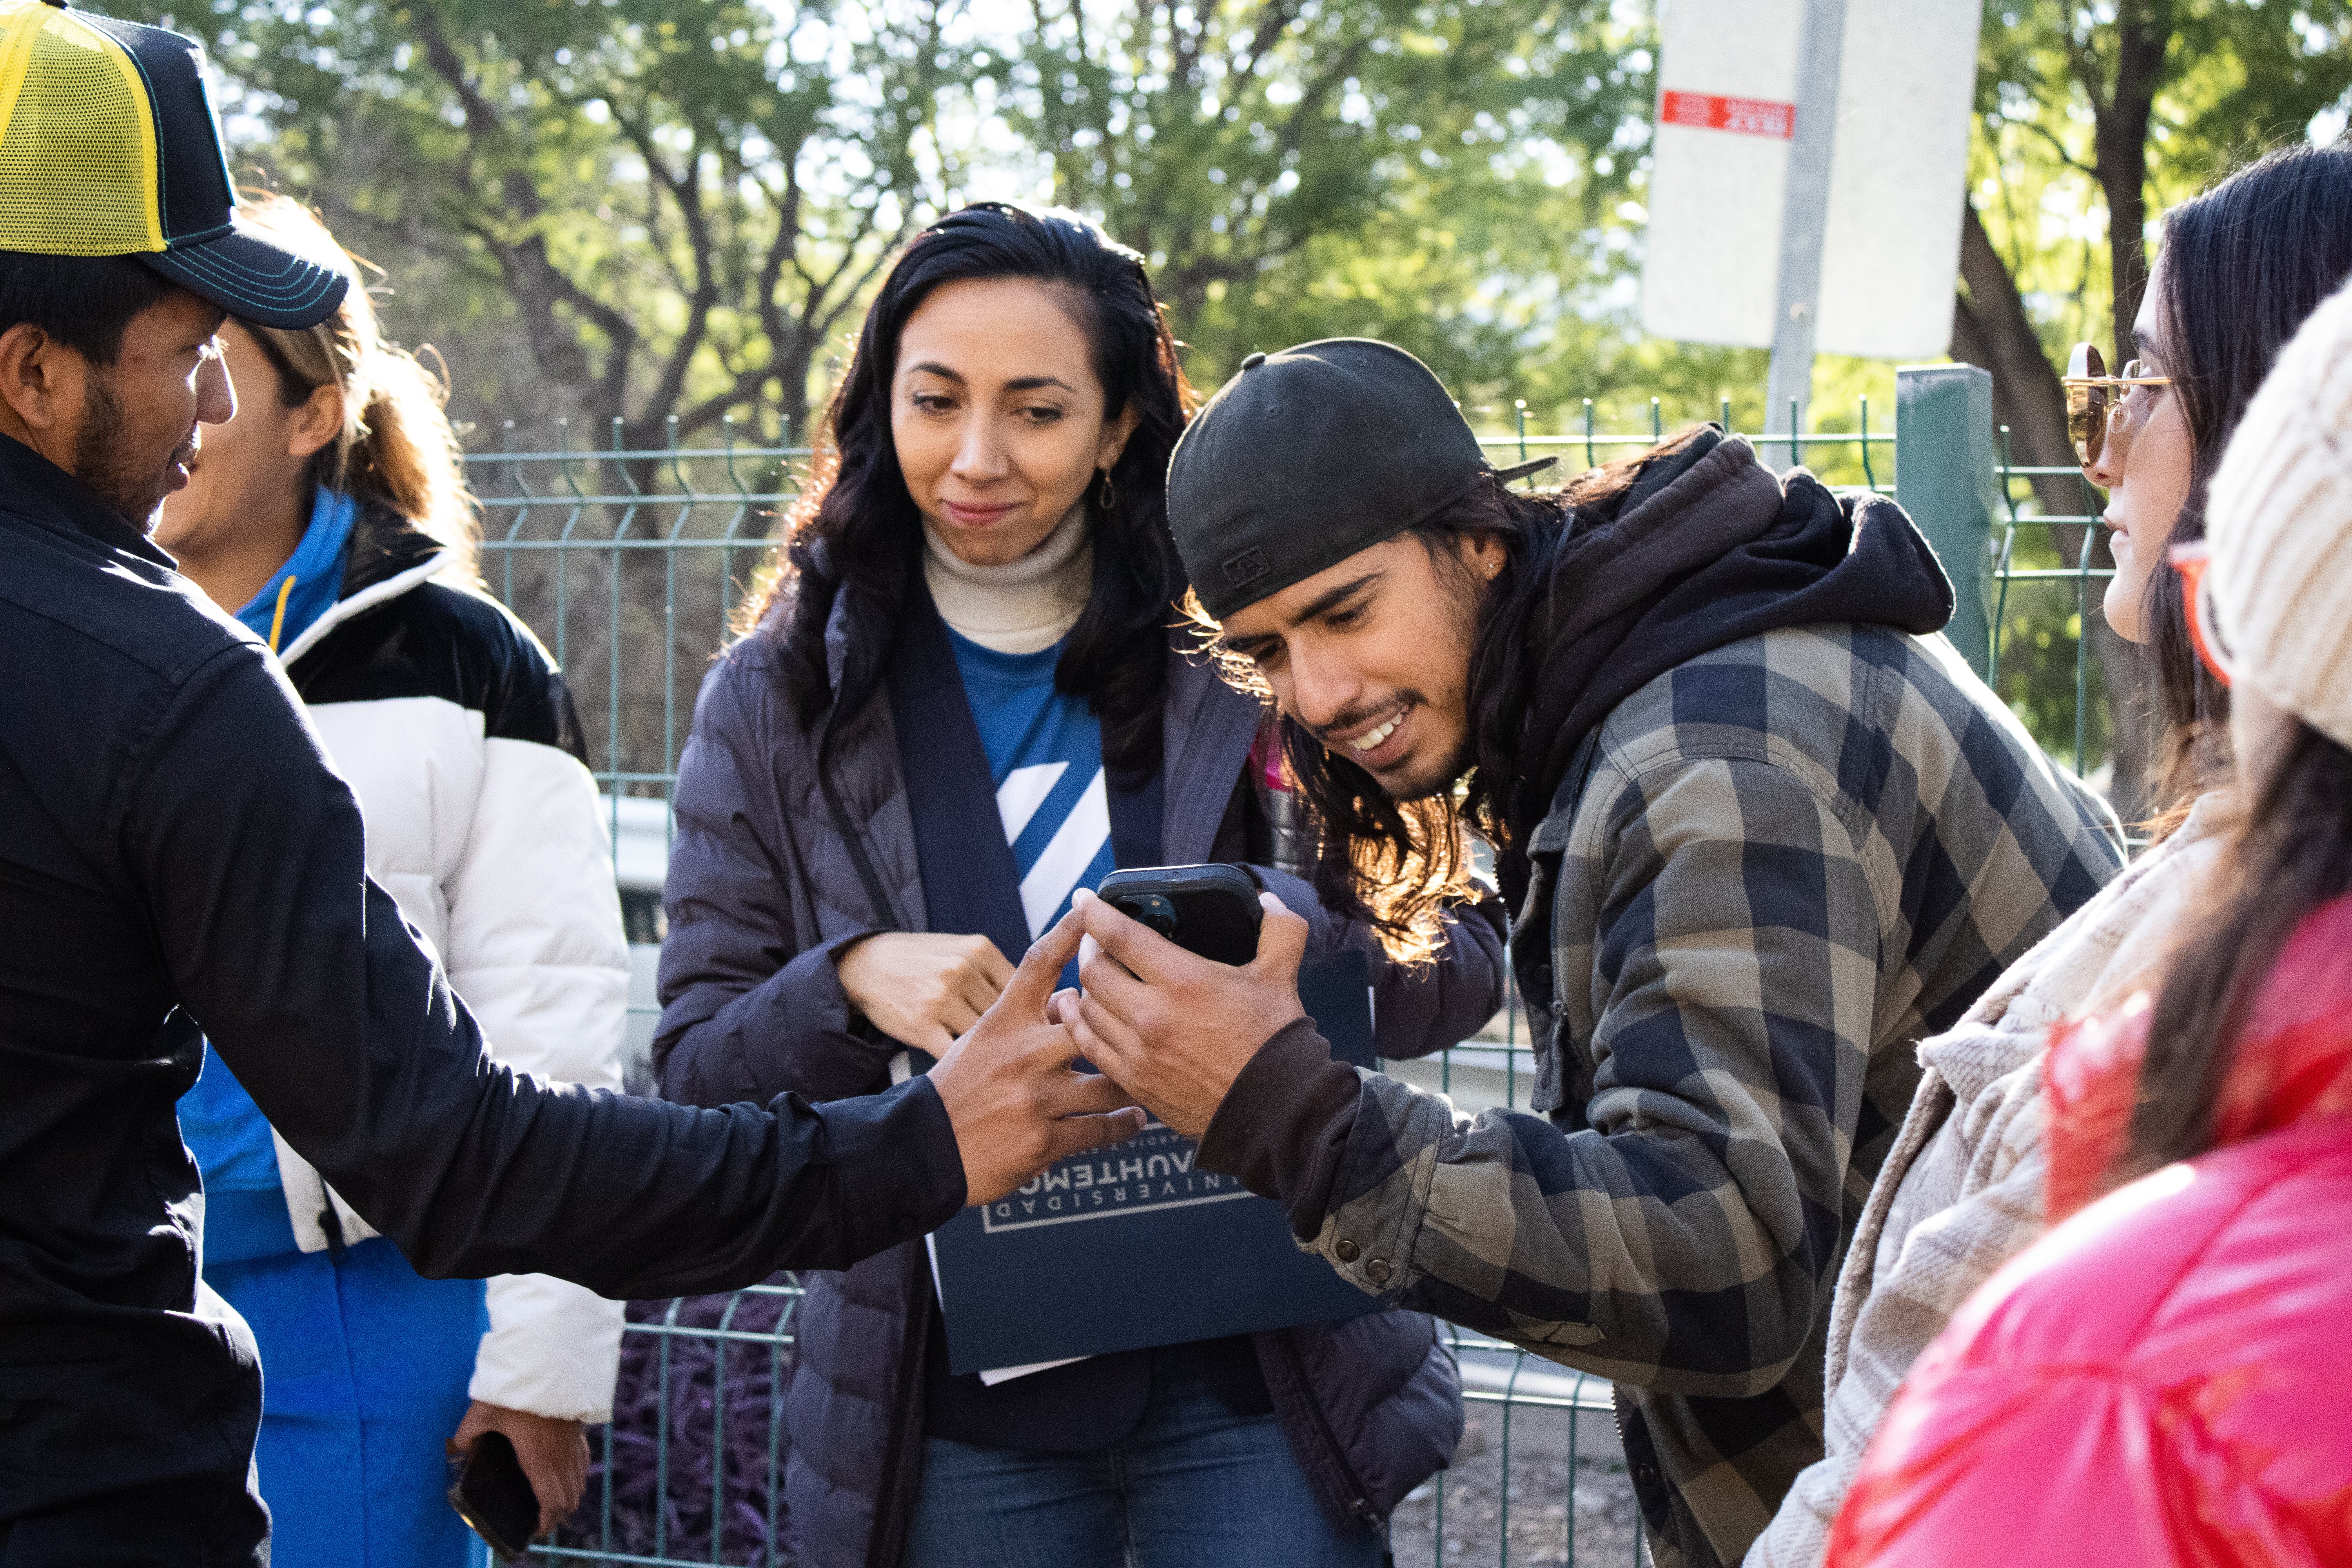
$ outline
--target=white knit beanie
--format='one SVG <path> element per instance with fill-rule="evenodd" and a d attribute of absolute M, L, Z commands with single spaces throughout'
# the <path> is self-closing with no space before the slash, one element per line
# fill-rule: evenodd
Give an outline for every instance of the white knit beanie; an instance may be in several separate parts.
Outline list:
<path fill-rule="evenodd" d="M 2210 486 L 2206 511 L 2210 552 L 2210 590 L 2221 633 L 2234 660 L 2235 675 L 2339 743 L 2352 748 L 2352 287 L 2341 289 L 2313 313 L 2281 353 L 2236 429 Z"/>

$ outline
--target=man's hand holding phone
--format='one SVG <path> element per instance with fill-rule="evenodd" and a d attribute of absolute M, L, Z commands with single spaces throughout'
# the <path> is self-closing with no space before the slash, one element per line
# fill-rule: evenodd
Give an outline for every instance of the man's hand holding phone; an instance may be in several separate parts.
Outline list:
<path fill-rule="evenodd" d="M 1092 1065 L 1122 1085 L 1171 1129 L 1188 1137 L 1200 1138 L 1242 1070 L 1269 1037 L 1305 1013 L 1296 988 L 1309 927 L 1271 894 L 1258 895 L 1263 915 L 1254 960 L 1237 966 L 1198 957 L 1081 889 L 1064 924 L 1076 922 L 1093 944 L 1080 963 L 1081 992 L 1062 992 L 1052 998 L 1052 1013 Z"/>
<path fill-rule="evenodd" d="M 1078 1071 L 1072 1036 L 1046 1016 L 1055 982 L 1080 945 L 1080 925 L 1075 910 L 1032 945 L 992 1006 L 945 1052 L 928 1075 L 953 1125 L 966 1176 L 968 1205 L 986 1204 L 1006 1195 L 1055 1160 L 1138 1135 L 1146 1119 L 1114 1078 Z"/>

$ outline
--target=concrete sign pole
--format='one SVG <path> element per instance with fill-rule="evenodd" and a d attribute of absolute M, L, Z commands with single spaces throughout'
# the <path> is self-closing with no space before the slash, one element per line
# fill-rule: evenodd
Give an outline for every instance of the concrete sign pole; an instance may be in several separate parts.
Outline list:
<path fill-rule="evenodd" d="M 1765 431 L 1793 436 L 1801 430 L 1803 411 L 1810 403 L 1823 250 L 1830 201 L 1832 158 L 1836 144 L 1846 0 L 1806 0 L 1800 39 L 1798 88 L 1783 203 L 1775 319 L 1768 382 Z M 1786 468 L 1799 466 L 1803 456 L 1793 441 L 1785 449 Z"/>

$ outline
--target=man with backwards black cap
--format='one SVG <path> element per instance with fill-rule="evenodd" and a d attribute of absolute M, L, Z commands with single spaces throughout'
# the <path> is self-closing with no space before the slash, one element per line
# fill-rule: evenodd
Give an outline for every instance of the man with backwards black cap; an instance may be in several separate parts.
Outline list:
<path fill-rule="evenodd" d="M 1706 426 L 1542 497 L 1509 492 L 1435 378 L 1408 353 L 1378 342 L 1339 339 L 1250 359 L 1189 428 L 1171 462 L 1171 526 L 1228 668 L 1279 703 L 1293 771 L 1324 832 L 1318 890 L 1338 909 L 1358 903 L 1402 946 L 1425 935 L 1436 894 L 1459 878 L 1465 825 L 1490 840 L 1514 921 L 1512 956 L 1537 1058 L 1530 1114 L 1458 1115 L 1447 1100 L 1334 1061 L 1294 994 L 1298 922 L 1270 905 L 1256 962 L 1237 970 L 1195 959 L 1096 900 L 1084 904 L 1083 994 L 1054 1004 L 1084 1052 L 1180 1132 L 1203 1137 L 1198 1162 L 1287 1205 L 1296 1235 L 1360 1288 L 1616 1380 L 1628 1461 L 1661 1563 L 1736 1563 L 1820 1447 L 1826 1309 L 1856 1215 L 1919 1080 L 1913 1044 L 1952 1022 L 2005 964 L 2095 893 L 2119 867 L 2111 815 L 2041 752 L 1942 637 L 1951 591 L 1927 544 L 1891 501 L 1832 493 L 1803 471 L 1778 480 L 1744 441 Z"/>
<path fill-rule="evenodd" d="M 1078 942 L 1069 921 L 1041 940 L 999 1002 L 929 1076 L 871 1099 L 703 1111 L 552 1084 L 503 1068 L 363 864 L 360 814 L 263 647 L 176 574 L 144 531 L 196 449 L 199 427 L 235 408 L 213 336 L 226 314 L 299 329 L 330 315 L 350 284 L 241 230 L 193 43 L 175 35 L 24 0 L 0 0 L 0 1565 L 262 1563 L 268 1519 L 250 1479 L 262 1382 L 246 1325 L 197 1281 L 203 1194 L 173 1116 L 210 1039 L 279 1131 L 425 1274 L 557 1273 L 614 1297 L 723 1289 L 789 1267 L 842 1268 L 1009 1189 L 1056 1156 L 1133 1134 L 1141 1123 L 1106 1080 L 1071 1072 L 1068 1037 L 1042 1018 L 1050 984 Z"/>

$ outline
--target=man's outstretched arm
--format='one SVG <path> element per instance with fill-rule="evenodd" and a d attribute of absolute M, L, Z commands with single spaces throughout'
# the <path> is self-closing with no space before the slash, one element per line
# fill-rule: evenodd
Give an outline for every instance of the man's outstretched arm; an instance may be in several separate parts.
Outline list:
<path fill-rule="evenodd" d="M 182 1000 L 276 1128 L 426 1274 L 556 1273 L 613 1297 L 702 1292 L 751 1283 L 782 1267 L 837 1268 L 940 1225 L 962 1205 L 1008 1188 L 1057 1154 L 1132 1134 L 1140 1121 L 1102 1081 L 1069 1070 L 1067 1037 L 1041 1016 L 1051 981 L 1078 939 L 1065 931 L 938 1072 L 882 1095 L 813 1108 L 788 1095 L 772 1106 L 697 1110 L 540 1080 L 500 1065 L 390 898 L 366 879 L 357 804 L 326 763 L 293 695 L 257 647 L 226 647 L 187 679 L 149 740 L 121 816 L 125 869 L 147 899 Z"/>

